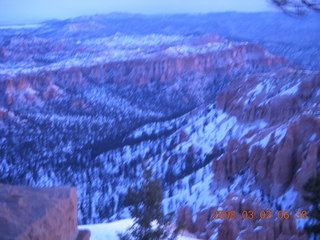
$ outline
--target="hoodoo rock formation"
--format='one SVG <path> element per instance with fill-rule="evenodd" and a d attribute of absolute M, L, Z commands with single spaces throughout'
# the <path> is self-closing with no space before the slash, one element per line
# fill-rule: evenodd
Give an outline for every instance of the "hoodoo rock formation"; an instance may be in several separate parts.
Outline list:
<path fill-rule="evenodd" d="M 279 219 L 277 216 L 278 212 L 271 210 L 270 206 L 268 206 L 262 203 L 257 199 L 249 199 L 241 195 L 229 194 L 225 200 L 218 206 L 210 207 L 203 209 L 197 213 L 196 219 L 193 223 L 192 217 L 179 218 L 179 219 L 189 232 L 191 229 L 199 239 L 208 239 L 213 236 L 220 240 L 232 240 L 236 239 L 243 240 L 258 240 L 262 239 L 269 240 L 273 239 L 276 240 L 288 239 L 307 240 L 308 238 L 306 234 L 302 231 L 297 229 L 295 219 L 291 218 L 287 219 Z M 214 219 L 213 211 L 218 211 L 219 209 L 222 211 L 234 211 L 237 217 L 234 219 Z M 259 214 L 262 212 L 266 212 L 270 211 L 270 219 L 262 219 Z M 245 213 L 250 211 L 255 214 L 254 219 L 244 219 Z M 178 216 L 187 209 L 189 208 L 186 206 L 178 210 Z"/>
<path fill-rule="evenodd" d="M 284 59 L 270 54 L 257 45 L 249 43 L 233 43 L 214 35 L 184 39 L 178 36 L 172 40 L 169 36 L 150 36 L 150 38 L 158 37 L 159 44 L 151 52 L 147 36 L 137 40 L 141 41 L 139 49 L 127 51 L 126 46 L 116 46 L 116 41 L 130 41 L 130 36 L 121 36 L 116 39 L 109 38 L 103 39 L 103 44 L 114 48 L 106 56 L 102 56 L 102 50 L 86 55 L 86 60 L 77 61 L 71 58 L 69 62 L 63 59 L 61 62 L 47 63 L 40 66 L 32 61 L 27 61 L 28 57 L 21 49 L 21 59 L 16 60 L 17 67 L 0 70 L 0 88 L 6 90 L 0 101 L 10 105 L 16 102 L 22 103 L 42 98 L 47 99 L 60 95 L 57 89 L 64 88 L 71 89 L 79 85 L 113 83 L 120 85 L 126 85 L 130 84 L 141 85 L 152 82 L 165 83 L 171 82 L 181 75 L 207 74 L 219 72 L 228 72 L 255 68 L 260 69 L 279 66 L 287 63 Z M 44 57 L 56 54 L 54 48 L 47 52 L 40 52 Z M 15 48 L 20 42 L 10 44 L 12 51 L 19 52 Z M 92 46 L 84 45 L 89 53 L 96 43 L 92 42 Z M 18 66 L 26 60 L 24 69 Z M 41 42 L 37 44 L 47 44 L 47 42 Z M 124 50 L 127 54 L 122 56 Z M 65 55 L 71 54 L 66 51 Z"/>

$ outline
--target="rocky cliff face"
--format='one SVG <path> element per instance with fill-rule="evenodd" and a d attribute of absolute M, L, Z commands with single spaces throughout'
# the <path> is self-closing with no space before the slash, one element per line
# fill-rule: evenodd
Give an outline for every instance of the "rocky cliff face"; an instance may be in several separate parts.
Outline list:
<path fill-rule="evenodd" d="M 0 227 L 0 239 L 13 239 L 18 240 L 26 239 L 71 240 L 76 239 L 78 235 L 77 224 L 77 198 L 76 189 L 67 187 L 43 188 L 37 188 L 22 186 L 13 186 L 0 184 L 0 214 L 1 218 Z"/>
<path fill-rule="evenodd" d="M 272 192 L 272 195 L 278 197 L 287 187 L 292 185 L 294 181 L 303 181 L 301 177 L 295 176 L 302 174 L 306 180 L 310 177 L 314 176 L 315 171 L 305 171 L 301 172 L 302 165 L 315 168 L 317 160 L 316 153 L 319 143 L 319 124 L 318 113 L 320 78 L 318 74 L 308 74 L 301 72 L 295 72 L 290 83 L 286 83 L 286 78 L 282 79 L 278 75 L 274 75 L 266 81 L 258 78 L 248 79 L 242 83 L 234 82 L 235 86 L 231 87 L 217 96 L 217 106 L 223 109 L 230 114 L 236 116 L 239 121 L 246 122 L 265 121 L 268 125 L 263 131 L 250 133 L 251 145 L 260 138 L 263 145 L 254 145 L 249 152 L 248 149 L 241 149 L 242 145 L 238 144 L 236 150 L 228 146 L 226 155 L 222 157 L 218 163 L 214 163 L 215 169 L 225 168 L 230 165 L 230 157 L 227 152 L 231 153 L 233 158 L 236 158 L 235 152 L 242 152 L 242 154 L 248 154 L 249 157 L 241 157 L 235 160 L 233 165 L 246 161 L 240 168 L 249 165 L 254 173 L 267 185 L 272 184 L 272 189 L 267 190 Z M 222 172 L 224 177 L 233 175 L 234 171 L 227 169 Z M 274 139 L 279 131 L 286 131 L 285 135 L 280 138 Z M 300 191 L 304 182 L 299 182 L 299 187 Z M 286 70 L 287 77 L 292 76 Z M 313 158 L 309 155 L 313 152 Z M 220 175 L 222 171 L 217 170 Z"/>
<path fill-rule="evenodd" d="M 247 121 L 264 120 L 273 124 L 288 121 L 291 117 L 300 113 L 306 113 L 312 110 L 312 113 L 316 113 L 319 109 L 317 98 L 319 93 L 318 90 L 320 82 L 320 78 L 318 74 L 311 74 L 305 71 L 297 71 L 289 68 L 277 71 L 268 76 L 268 74 L 246 78 L 239 82 L 235 80 L 229 89 L 219 94 L 217 98 L 217 107 L 225 110 L 238 118 L 242 121 Z M 288 82 L 288 78 L 292 79 Z"/>
<path fill-rule="evenodd" d="M 213 179 L 211 185 L 211 190 L 214 194 L 223 195 L 225 200 L 222 204 L 217 203 L 210 205 L 204 210 L 198 211 L 195 223 L 192 219 L 192 212 L 186 215 L 184 207 L 177 213 L 180 217 L 189 231 L 196 233 L 200 237 L 204 239 L 214 236 L 218 239 L 286 239 L 290 237 L 296 239 L 307 239 L 307 236 L 296 228 L 296 220 L 292 219 L 279 221 L 277 217 L 269 221 L 259 219 L 254 221 L 246 221 L 242 219 L 230 220 L 225 219 L 220 221 L 210 219 L 210 213 L 214 210 L 243 212 L 245 208 L 256 213 L 268 210 L 275 212 L 281 210 L 293 213 L 298 210 L 308 209 L 308 205 L 303 199 L 303 186 L 309 178 L 314 177 L 318 171 L 320 160 L 320 124 L 318 107 L 320 94 L 319 87 L 320 81 L 319 74 L 289 69 L 283 69 L 268 76 L 263 74 L 252 77 L 246 77 L 232 82 L 230 86 L 217 95 L 217 108 L 228 114 L 228 118 L 211 121 L 215 129 L 213 133 L 217 132 L 217 137 L 209 138 L 198 132 L 197 139 L 202 137 L 208 141 L 212 141 L 213 150 L 206 156 L 212 159 Z M 220 148 L 224 149 L 221 155 L 212 155 Z M 192 146 L 200 148 L 202 143 L 193 142 Z M 185 137 L 190 139 L 195 138 L 184 131 Z M 225 195 L 224 191 L 230 192 L 229 196 Z M 223 134 L 219 128 L 224 128 Z M 251 196 L 256 200 L 250 200 Z M 209 134 L 204 129 L 205 134 Z"/>
<path fill-rule="evenodd" d="M 257 239 L 274 239 L 278 240 L 283 239 L 298 239 L 305 240 L 309 237 L 302 231 L 297 229 L 296 223 L 293 218 L 287 219 L 280 219 L 273 216 L 277 214 L 277 211 L 265 210 L 271 208 L 261 203 L 259 199 L 251 199 L 241 195 L 229 194 L 226 198 L 220 205 L 203 209 L 196 214 L 195 222 L 193 219 L 191 209 L 187 207 L 180 208 L 178 212 L 178 221 L 184 225 L 188 231 L 195 234 L 200 239 L 208 239 L 211 237 L 218 239 L 226 239 L 230 240 L 237 239 L 245 240 L 250 239 L 254 240 Z M 213 219 L 213 212 L 219 209 L 224 209 L 221 211 L 235 211 L 235 215 L 239 216 L 235 219 Z M 270 215 L 273 219 L 260 219 L 260 216 L 256 216 L 252 219 L 245 219 L 241 216 L 243 212 L 248 212 L 250 211 L 257 215 L 261 212 L 265 212 Z"/>
<path fill-rule="evenodd" d="M 155 35 L 139 37 L 122 35 L 107 38 L 87 40 L 79 43 L 76 39 L 68 40 L 68 46 L 74 48 L 72 54 L 69 48 L 56 49 L 59 42 L 48 39 L 44 40 L 32 39 L 30 45 L 27 40 L 18 36 L 11 38 L 7 48 L 10 53 L 0 73 L 0 86 L 3 92 L 1 102 L 7 106 L 17 103 L 39 102 L 50 98 L 54 98 L 67 93 L 62 89 L 72 89 L 80 85 L 99 85 L 109 83 L 120 85 L 142 85 L 155 82 L 172 85 L 176 78 L 182 75 L 188 75 L 195 82 L 199 81 L 199 76 L 204 76 L 213 73 L 222 72 L 243 71 L 254 68 L 262 70 L 272 67 L 281 66 L 287 62 L 279 57 L 273 56 L 255 44 L 247 43 L 233 43 L 214 35 L 209 35 L 202 37 L 191 37 Z M 46 59 L 52 57 L 57 58 L 59 55 L 60 59 L 53 62 L 37 63 L 39 57 Z M 47 46 L 49 41 L 51 46 L 46 53 L 42 51 Z M 30 54 L 37 57 L 30 60 Z M 128 44 L 136 45 L 134 49 Z M 29 49 L 33 49 L 32 53 L 28 53 Z"/>

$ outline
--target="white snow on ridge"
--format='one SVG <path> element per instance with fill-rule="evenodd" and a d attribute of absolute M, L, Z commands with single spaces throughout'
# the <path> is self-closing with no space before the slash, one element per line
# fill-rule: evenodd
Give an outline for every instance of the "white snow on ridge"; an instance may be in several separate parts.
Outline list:
<path fill-rule="evenodd" d="M 90 240 L 117 240 L 119 239 L 118 234 L 121 233 L 125 232 L 128 228 L 132 226 L 134 220 L 130 219 L 126 219 L 124 220 L 120 220 L 115 222 L 99 224 L 87 225 L 78 226 L 80 230 L 90 230 L 91 234 Z M 178 236 L 178 240 L 198 240 L 195 238 L 183 236 Z"/>
<path fill-rule="evenodd" d="M 185 130 L 190 137 L 189 144 L 185 144 L 185 149 L 191 144 L 198 147 L 203 150 L 204 153 L 208 153 L 211 151 L 215 144 L 219 144 L 221 146 L 225 146 L 231 138 L 241 139 L 248 133 L 253 130 L 259 130 L 265 128 L 268 124 L 264 121 L 258 121 L 251 123 L 242 123 L 238 122 L 236 117 L 230 115 L 220 110 L 214 110 L 209 113 L 211 115 L 199 119 L 195 121 L 194 126 L 188 126 Z M 203 122 L 204 122 L 206 118 L 210 118 L 210 122 L 204 126 Z M 193 129 L 198 129 L 194 133 Z"/>
<path fill-rule="evenodd" d="M 124 219 L 126 220 L 121 220 L 116 222 L 100 224 L 87 225 L 79 226 L 79 229 L 82 230 L 87 229 L 91 231 L 91 240 L 118 240 L 118 233 L 120 233 L 124 232 L 133 224 L 133 220 L 131 219 Z"/>
<path fill-rule="evenodd" d="M 298 84 L 297 84 L 290 88 L 280 93 L 279 95 L 291 95 L 295 94 L 298 90 L 298 88 L 300 84 L 299 82 Z"/>
<path fill-rule="evenodd" d="M 0 64 L 0 74 L 15 76 L 19 74 L 26 74 L 45 71 L 55 71 L 61 69 L 66 69 L 74 67 L 88 67 L 120 61 L 141 60 L 148 60 L 158 56 L 171 58 L 173 55 L 179 57 L 184 56 L 190 56 L 190 54 L 194 54 L 216 52 L 220 50 L 234 47 L 234 43 L 210 43 L 202 45 L 197 45 L 187 44 L 181 45 L 183 40 L 186 38 L 181 35 L 170 35 L 154 34 L 143 36 L 145 35 L 132 35 L 116 34 L 109 37 L 90 39 L 82 41 L 78 40 L 75 43 L 82 51 L 74 53 L 65 52 L 65 57 L 60 58 L 56 55 L 56 62 L 49 64 L 40 66 L 27 59 L 10 65 Z M 0 26 L 0 29 L 35 27 L 39 27 L 43 25 L 23 25 L 19 26 Z M 54 54 L 53 52 L 49 52 L 42 56 L 45 57 Z M 84 48 L 86 51 L 82 52 Z"/>
<path fill-rule="evenodd" d="M 0 25 L 0 29 L 17 29 L 32 28 L 37 28 L 42 26 L 42 24 L 28 24 L 24 25 Z"/>
<path fill-rule="evenodd" d="M 246 143 L 250 144 L 249 152 L 251 152 L 251 151 L 253 147 L 254 146 L 258 145 L 263 148 L 265 148 L 267 145 L 270 139 L 271 135 L 274 132 L 271 132 L 260 140 L 255 142 L 252 145 L 251 142 L 256 136 L 256 134 L 254 134 L 251 138 L 247 139 Z"/>
<path fill-rule="evenodd" d="M 263 83 L 259 83 L 256 87 L 249 92 L 248 91 L 248 95 L 252 94 L 256 95 L 260 93 L 263 89 L 264 88 Z"/>
<path fill-rule="evenodd" d="M 179 183 L 175 183 L 173 189 L 173 196 L 164 198 L 162 204 L 163 202 L 164 213 L 167 214 L 173 209 L 177 209 L 182 206 L 187 205 L 191 207 L 194 212 L 198 212 L 201 206 L 213 206 L 218 205 L 227 194 L 227 190 L 220 190 L 219 193 L 213 194 L 211 184 L 213 176 L 211 169 L 211 164 L 208 165 L 200 169 L 196 172 L 181 179 Z M 190 181 L 194 181 L 194 184 L 190 185 Z"/>

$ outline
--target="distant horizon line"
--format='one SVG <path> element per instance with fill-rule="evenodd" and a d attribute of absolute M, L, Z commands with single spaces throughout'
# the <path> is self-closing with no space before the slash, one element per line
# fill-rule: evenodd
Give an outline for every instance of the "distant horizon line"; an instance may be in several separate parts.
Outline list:
<path fill-rule="evenodd" d="M 243 11 L 222 11 L 210 12 L 188 13 L 189 12 L 182 13 L 178 13 L 180 12 L 174 13 L 136 13 L 126 12 L 114 11 L 116 12 L 103 13 L 99 13 L 90 15 L 88 14 L 65 18 L 54 18 L 38 20 L 27 20 L 23 23 L 0 23 L 0 26 L 17 26 L 32 25 L 36 25 L 45 24 L 46 22 L 55 21 L 62 21 L 80 18 L 87 18 L 97 16 L 106 16 L 110 15 L 110 16 L 114 15 L 130 16 L 128 15 L 135 16 L 164 16 L 185 15 L 199 15 L 220 14 L 234 13 L 241 14 L 251 14 L 272 13 L 280 13 L 277 11 L 257 11 L 253 12 L 247 11 L 249 12 Z"/>

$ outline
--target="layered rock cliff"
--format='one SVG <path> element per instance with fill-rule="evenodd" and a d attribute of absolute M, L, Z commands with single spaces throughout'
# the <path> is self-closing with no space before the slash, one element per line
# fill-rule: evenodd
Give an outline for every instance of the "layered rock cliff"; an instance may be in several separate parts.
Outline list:
<path fill-rule="evenodd" d="M 11 38 L 7 48 L 10 54 L 0 70 L 0 87 L 3 92 L 1 101 L 5 106 L 9 106 L 16 102 L 38 102 L 50 98 L 54 98 L 66 93 L 66 89 L 71 90 L 80 85 L 99 85 L 109 83 L 120 85 L 141 85 L 154 82 L 159 83 L 174 84 L 177 77 L 188 75 L 193 81 L 198 82 L 200 77 L 211 73 L 224 72 L 244 71 L 253 69 L 263 71 L 271 67 L 281 67 L 287 62 L 279 57 L 270 54 L 255 44 L 247 43 L 234 43 L 214 35 L 209 35 L 202 37 L 191 37 L 155 35 L 139 37 L 135 36 L 117 35 L 112 37 L 97 39 L 90 39 L 79 43 L 75 39 L 69 40 L 68 45 L 72 45 L 73 51 L 68 49 L 56 50 L 59 43 L 51 40 L 44 40 L 32 39 L 30 43 L 23 38 L 17 36 Z M 48 62 L 39 64 L 35 59 L 30 59 L 30 54 L 44 58 L 48 58 L 58 54 L 60 58 L 52 63 Z M 49 41 L 52 46 L 47 51 L 43 52 Z M 33 49 L 32 54 L 24 50 Z"/>

